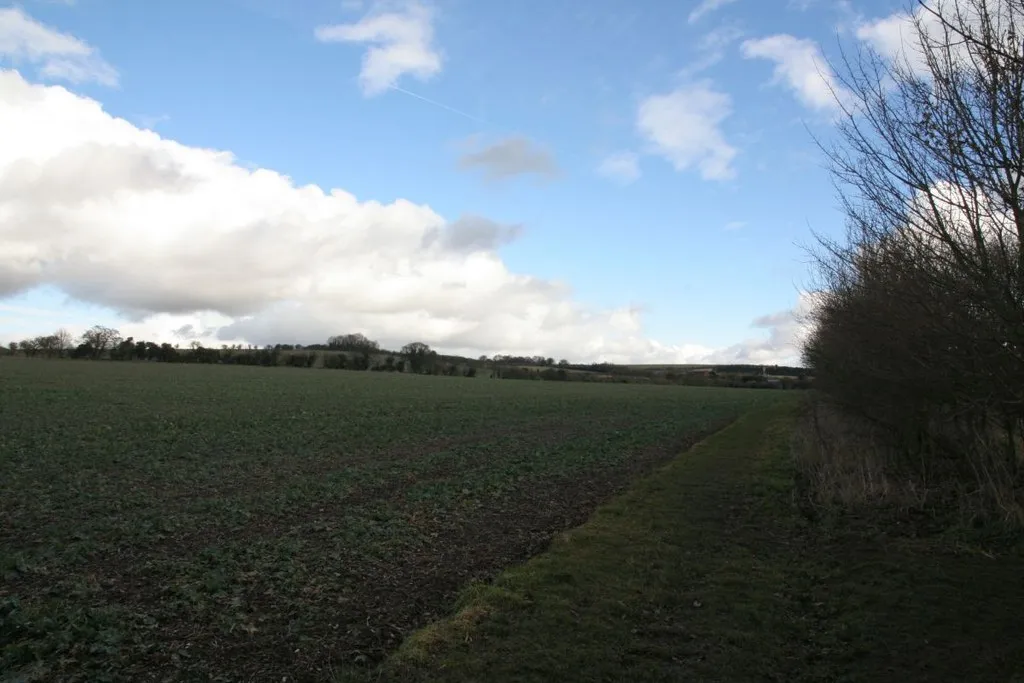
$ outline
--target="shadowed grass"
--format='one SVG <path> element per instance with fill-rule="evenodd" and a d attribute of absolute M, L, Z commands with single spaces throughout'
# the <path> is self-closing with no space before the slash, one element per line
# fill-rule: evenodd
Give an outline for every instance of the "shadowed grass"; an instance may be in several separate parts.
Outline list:
<path fill-rule="evenodd" d="M 794 509 L 789 444 L 794 412 L 789 404 L 745 416 L 598 511 L 587 524 L 557 537 L 548 552 L 499 576 L 492 584 L 475 586 L 464 592 L 452 617 L 417 632 L 371 677 L 399 681 L 883 681 L 1022 681 L 1021 559 L 958 555 L 907 543 L 832 531 L 808 525 Z M 368 672 L 342 672 L 342 681 L 361 680 Z"/>

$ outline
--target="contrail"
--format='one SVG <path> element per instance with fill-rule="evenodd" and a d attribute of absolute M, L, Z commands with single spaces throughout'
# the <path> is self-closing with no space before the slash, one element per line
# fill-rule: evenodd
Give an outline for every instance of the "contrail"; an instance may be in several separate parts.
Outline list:
<path fill-rule="evenodd" d="M 455 108 L 449 106 L 394 85 L 387 86 L 391 89 L 415 98 L 471 120 L 481 124 L 485 123 L 482 119 Z"/>

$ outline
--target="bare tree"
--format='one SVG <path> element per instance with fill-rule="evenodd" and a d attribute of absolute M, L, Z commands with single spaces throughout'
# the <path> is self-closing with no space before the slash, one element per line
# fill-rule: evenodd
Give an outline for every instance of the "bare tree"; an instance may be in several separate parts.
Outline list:
<path fill-rule="evenodd" d="M 57 345 L 58 355 L 64 355 L 72 346 L 73 337 L 67 329 L 62 327 L 55 331 L 53 335 Z"/>
<path fill-rule="evenodd" d="M 1024 146 L 1024 3 L 1019 0 L 931 0 L 917 3 L 908 20 L 905 50 L 896 56 L 865 50 L 845 58 L 836 95 L 842 111 L 836 144 L 825 148 L 848 222 L 846 241 L 821 239 L 817 262 L 822 299 L 813 317 L 816 327 L 804 349 L 806 361 L 815 368 L 819 386 L 847 405 L 919 446 L 945 443 L 963 454 L 966 437 L 976 446 L 999 426 L 999 467 L 1013 480 L 1019 475 L 1020 455 L 1014 448 L 1024 420 Z"/>
<path fill-rule="evenodd" d="M 95 358 L 100 358 L 108 351 L 119 344 L 121 340 L 121 336 L 118 330 L 104 326 L 96 325 L 85 332 L 82 336 L 82 342 L 90 347 Z"/>
<path fill-rule="evenodd" d="M 21 341 L 18 346 L 27 357 L 34 357 L 39 352 L 38 337 L 33 339 L 26 339 Z"/>

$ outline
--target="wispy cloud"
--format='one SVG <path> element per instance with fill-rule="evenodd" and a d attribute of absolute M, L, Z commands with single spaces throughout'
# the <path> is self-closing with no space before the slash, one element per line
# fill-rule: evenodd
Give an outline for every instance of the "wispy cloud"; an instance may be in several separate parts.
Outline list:
<path fill-rule="evenodd" d="M 682 69 L 682 76 L 688 79 L 692 78 L 701 72 L 717 64 L 724 58 L 727 51 L 732 45 L 744 36 L 743 31 L 734 25 L 722 25 L 703 35 L 696 45 L 696 56 L 693 61 Z"/>
<path fill-rule="evenodd" d="M 395 87 L 403 76 L 410 75 L 422 80 L 427 80 L 441 72 L 443 63 L 442 55 L 435 46 L 433 26 L 434 12 L 432 8 L 415 0 L 408 0 L 400 10 L 379 13 L 371 12 L 357 22 L 321 26 L 315 29 L 315 37 L 322 42 L 347 42 L 367 45 L 359 77 L 363 93 L 370 97 Z"/>
<path fill-rule="evenodd" d="M 639 159 L 636 153 L 628 151 L 621 151 L 610 154 L 603 159 L 596 169 L 597 173 L 601 176 L 624 185 L 634 183 L 640 176 Z"/>
<path fill-rule="evenodd" d="M 160 124 L 170 120 L 170 116 L 166 114 L 154 115 L 141 114 L 134 117 L 134 121 L 143 128 L 151 130 L 155 129 Z"/>
<path fill-rule="evenodd" d="M 702 0 L 698 6 L 689 14 L 688 21 L 691 25 L 697 22 L 704 16 L 719 9 L 736 1 L 737 0 Z"/>
<path fill-rule="evenodd" d="M 39 75 L 44 78 L 75 83 L 93 82 L 112 87 L 117 86 L 119 80 L 117 71 L 100 57 L 97 50 L 80 39 L 38 22 L 18 7 L 0 9 L 0 61 L 9 61 L 16 65 L 26 62 L 37 66 Z"/>

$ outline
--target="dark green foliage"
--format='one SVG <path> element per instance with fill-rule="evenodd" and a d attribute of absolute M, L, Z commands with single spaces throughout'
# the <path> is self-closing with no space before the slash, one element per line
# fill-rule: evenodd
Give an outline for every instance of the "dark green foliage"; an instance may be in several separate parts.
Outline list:
<path fill-rule="evenodd" d="M 380 348 L 377 342 L 369 339 L 360 333 L 353 334 L 337 335 L 328 339 L 327 348 L 331 350 L 348 351 L 370 354 L 378 352 Z"/>
<path fill-rule="evenodd" d="M 434 371 L 437 366 L 436 352 L 431 349 L 428 345 L 420 342 L 414 342 L 404 346 L 401 350 L 402 355 L 408 363 L 412 373 L 430 373 Z"/>
<path fill-rule="evenodd" d="M 286 361 L 289 366 L 299 368 L 311 368 L 316 363 L 317 357 L 316 352 L 300 352 L 292 351 L 286 357 Z"/>
<path fill-rule="evenodd" d="M 97 356 L 95 350 L 88 342 L 83 342 L 74 349 L 71 354 L 73 358 L 93 358 Z M 26 348 L 25 350 L 23 346 L 23 350 L 29 355 Z"/>
<path fill-rule="evenodd" d="M 353 370 L 363 371 L 371 369 L 371 354 L 367 351 L 363 351 L 352 356 L 350 365 Z"/>
<path fill-rule="evenodd" d="M 324 353 L 323 356 L 324 360 L 323 367 L 329 369 L 345 369 L 348 365 L 348 356 L 343 352 L 338 352 L 334 353 Z"/>
<path fill-rule="evenodd" d="M 565 368 L 547 368 L 540 372 L 540 377 L 545 380 L 554 381 L 568 381 L 568 374 Z"/>

